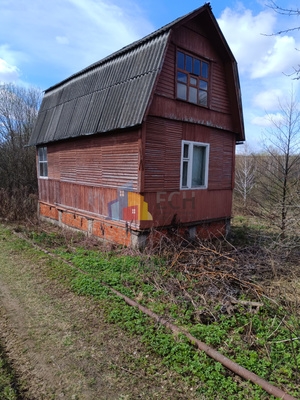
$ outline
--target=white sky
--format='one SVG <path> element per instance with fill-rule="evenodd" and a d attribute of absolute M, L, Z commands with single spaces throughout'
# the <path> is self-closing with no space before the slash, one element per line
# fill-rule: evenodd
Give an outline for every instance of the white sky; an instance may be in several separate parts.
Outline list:
<path fill-rule="evenodd" d="M 79 70 L 153 31 L 204 4 L 194 0 L 187 2 L 173 0 L 46 0 L 0 0 L 0 82 L 11 82 L 39 87 L 44 90 Z M 272 1 L 256 0 L 235 1 L 211 0 L 212 10 L 238 63 L 242 93 L 246 136 L 250 148 L 259 149 L 262 131 L 269 125 L 265 117 L 266 113 L 278 117 L 278 100 L 289 96 L 292 88 L 297 97 L 299 82 L 289 75 L 300 63 L 300 31 L 296 30 L 280 35 L 271 35 L 284 29 L 300 26 L 300 17 L 284 16 L 274 12 L 268 5 Z M 280 7 L 297 9 L 298 0 L 277 0 Z"/>

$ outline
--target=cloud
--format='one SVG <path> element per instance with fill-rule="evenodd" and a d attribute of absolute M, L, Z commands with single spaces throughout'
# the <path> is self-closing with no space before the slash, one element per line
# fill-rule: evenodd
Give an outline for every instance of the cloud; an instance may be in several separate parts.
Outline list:
<path fill-rule="evenodd" d="M 243 103 L 243 111 L 245 123 L 247 141 L 259 148 L 261 142 L 259 138 L 264 130 L 272 125 L 270 117 L 278 123 L 281 119 L 279 102 L 287 96 L 292 84 L 296 91 L 300 86 L 300 81 L 293 81 L 291 75 L 299 64 L 300 35 L 300 31 L 292 31 L 283 35 L 274 34 L 298 22 L 292 21 L 290 17 L 285 18 L 266 6 L 265 1 L 261 1 L 261 6 L 266 8 L 255 11 L 247 9 L 241 3 L 237 3 L 236 7 L 231 9 L 227 7 L 222 13 L 218 21 L 226 39 L 238 63 Z"/>
<path fill-rule="evenodd" d="M 283 119 L 283 115 L 282 114 L 278 112 L 279 113 L 268 114 L 264 116 L 257 116 L 252 119 L 251 123 L 254 125 L 256 125 L 262 127 L 270 127 L 275 125 L 273 124 L 280 124 L 280 121 L 281 123 Z"/>
<path fill-rule="evenodd" d="M 239 64 L 239 69 L 241 73 L 247 73 L 251 79 L 255 79 L 280 73 L 287 73 L 292 72 L 292 65 L 298 66 L 299 54 L 295 49 L 300 47 L 300 42 L 290 35 L 287 34 L 283 36 L 273 35 L 277 32 L 278 16 L 271 8 L 260 12 L 256 15 L 250 10 L 241 7 L 235 10 L 225 9 L 218 21 L 223 32 Z"/>
<path fill-rule="evenodd" d="M 21 74 L 21 72 L 17 66 L 17 60 L 20 59 L 20 53 L 12 51 L 8 45 L 5 44 L 0 46 L 0 82 L 14 82 L 18 80 Z"/>
<path fill-rule="evenodd" d="M 19 69 L 17 67 L 6 62 L 4 59 L 0 58 L 0 83 L 6 82 L 10 82 L 17 81 L 19 77 L 20 73 Z"/>
<path fill-rule="evenodd" d="M 274 37 L 274 43 L 268 49 L 267 53 L 259 59 L 255 67 L 252 71 L 252 78 L 264 77 L 271 74 L 286 73 L 292 72 L 292 65 L 297 66 L 299 58 L 299 54 L 296 50 L 297 46 L 295 39 L 293 37 L 285 35 L 286 36 L 278 36 Z"/>
<path fill-rule="evenodd" d="M 271 89 L 266 91 L 260 92 L 254 97 L 253 102 L 254 106 L 258 107 L 266 111 L 270 110 L 274 110 L 278 109 L 279 101 L 283 96 L 283 91 L 280 89 Z"/>
<path fill-rule="evenodd" d="M 134 4 L 134 0 L 53 0 L 49 1 L 41 0 L 36 0 L 32 3 L 8 1 L 1 5 L 0 22 L 0 46 L 8 42 L 11 49 L 15 51 L 20 48 L 24 57 L 19 57 L 12 62 L 5 56 L 0 54 L 1 58 L 9 64 L 14 65 L 22 72 L 22 76 L 29 81 L 34 80 L 38 85 L 40 80 L 46 88 L 128 44 L 152 31 L 153 27 L 146 19 L 140 8 Z M 46 72 L 51 70 L 51 74 Z"/>

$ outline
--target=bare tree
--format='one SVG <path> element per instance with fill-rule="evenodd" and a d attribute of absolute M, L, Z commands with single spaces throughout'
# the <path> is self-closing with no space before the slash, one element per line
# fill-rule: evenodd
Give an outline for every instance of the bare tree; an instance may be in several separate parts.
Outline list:
<path fill-rule="evenodd" d="M 41 90 L 34 88 L 28 88 L 11 84 L 1 84 L 0 87 L 0 187 L 10 190 L 23 186 L 30 187 L 32 190 L 36 188 L 36 182 L 35 149 L 26 147 L 37 117 L 38 110 L 41 102 L 42 94 Z"/>
<path fill-rule="evenodd" d="M 284 238 L 287 233 L 294 232 L 294 230 L 299 223 L 300 209 L 300 185 L 299 185 L 300 173 L 300 106 L 295 97 L 293 92 L 289 99 L 284 102 L 279 102 L 280 110 L 280 118 L 276 118 L 270 115 L 268 117 L 272 127 L 265 132 L 265 153 L 257 157 L 258 172 L 257 177 L 259 191 L 257 200 L 267 216 L 272 219 L 273 224 L 279 228 L 281 237 Z"/>
<path fill-rule="evenodd" d="M 254 187 L 255 181 L 255 173 L 256 169 L 255 164 L 255 159 L 249 150 L 249 147 L 245 144 L 244 151 L 236 156 L 235 181 L 235 191 L 238 196 L 242 199 L 243 205 L 243 209 L 247 209 L 249 196 Z"/>
<path fill-rule="evenodd" d="M 275 1 L 271 1 L 269 5 L 269 7 L 275 11 L 277 13 L 286 16 L 300 16 L 300 9 L 298 8 L 287 8 L 278 6 L 276 2 Z M 293 27 L 282 30 L 275 33 L 273 34 L 279 35 L 294 31 L 298 31 L 300 30 L 300 26 L 295 26 L 297 27 Z M 296 76 L 295 80 L 296 79 L 300 79 L 300 65 L 297 66 L 299 67 L 294 67 L 294 73 L 291 75 L 295 74 Z"/>

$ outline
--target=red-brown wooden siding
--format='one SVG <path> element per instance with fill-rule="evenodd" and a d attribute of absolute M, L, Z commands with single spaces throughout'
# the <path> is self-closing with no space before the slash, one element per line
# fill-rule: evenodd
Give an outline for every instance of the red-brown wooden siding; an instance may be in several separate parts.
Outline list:
<path fill-rule="evenodd" d="M 180 160 L 182 129 L 182 123 L 178 122 L 155 118 L 151 118 L 147 121 L 145 152 L 145 162 L 144 191 L 177 190 L 179 181 L 180 171 Z"/>
<path fill-rule="evenodd" d="M 230 218 L 231 214 L 232 200 L 232 190 L 218 190 L 214 191 L 206 190 L 198 190 L 166 191 L 162 189 L 161 191 L 149 193 L 145 193 L 145 200 L 149 205 L 148 209 L 152 216 L 153 221 L 140 221 L 140 228 L 145 229 L 153 227 L 166 226 L 170 225 L 172 222 L 190 225 L 195 225 L 202 222 L 213 220 L 224 220 Z"/>
<path fill-rule="evenodd" d="M 220 218 L 227 218 L 231 216 L 232 174 L 235 139 L 234 135 L 229 133 L 199 125 L 177 121 L 171 121 L 159 118 L 152 117 L 147 120 L 146 129 L 144 190 L 145 200 L 149 206 L 149 210 L 153 217 L 154 226 L 160 226 L 166 224 L 170 224 L 175 214 L 177 219 L 183 223 Z M 208 182 L 208 189 L 180 190 L 180 172 L 181 144 L 182 140 L 210 143 Z M 142 227 L 151 227 L 151 222 L 143 222 Z"/>
<path fill-rule="evenodd" d="M 230 103 L 229 88 L 226 79 L 226 66 L 221 54 L 211 44 L 199 21 L 175 30 L 171 40 L 144 124 L 140 131 L 133 131 L 116 132 L 55 143 L 48 146 L 49 179 L 39 179 L 40 200 L 67 210 L 78 211 L 88 216 L 100 216 L 107 218 L 109 211 L 108 204 L 117 198 L 119 188 L 123 186 L 131 186 L 133 191 L 141 193 L 146 201 L 153 220 L 140 221 L 136 228 L 143 229 L 167 225 L 175 221 L 191 225 L 205 221 L 230 218 L 232 201 L 234 151 L 236 136 L 232 133 L 233 125 Z M 209 107 L 202 107 L 183 101 L 177 100 L 175 95 L 176 53 L 177 48 L 208 60 L 210 65 Z M 208 189 L 180 190 L 180 178 L 181 146 L 182 140 L 210 143 L 208 181 Z M 140 137 L 142 131 L 142 143 Z"/>
<path fill-rule="evenodd" d="M 48 146 L 48 179 L 39 178 L 39 197 L 41 201 L 66 208 L 80 210 L 94 214 L 108 216 L 108 203 L 117 199 L 117 188 L 130 186 L 132 191 L 138 191 L 139 149 L 139 131 L 131 131 L 131 132 L 94 136 L 66 142 L 58 142 Z"/>
<path fill-rule="evenodd" d="M 225 129 L 232 130 L 233 125 L 230 109 L 230 104 L 224 64 L 221 58 L 214 49 L 208 40 L 203 34 L 199 39 L 199 33 L 185 27 L 183 27 L 175 32 L 167 52 L 160 76 L 156 88 L 154 100 L 150 110 L 150 115 L 159 115 L 163 117 L 194 121 L 203 123 L 208 122 L 215 126 Z M 197 56 L 207 59 L 210 63 L 211 70 L 210 75 L 209 108 L 192 105 L 186 102 L 175 100 L 176 47 L 184 51 L 188 51 Z M 166 98 L 170 99 L 169 102 Z"/>

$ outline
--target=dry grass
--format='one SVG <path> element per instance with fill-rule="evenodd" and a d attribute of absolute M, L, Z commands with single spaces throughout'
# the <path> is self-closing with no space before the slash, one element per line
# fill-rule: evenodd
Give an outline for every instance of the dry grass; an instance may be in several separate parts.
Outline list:
<path fill-rule="evenodd" d="M 1 219 L 7 222 L 25 221 L 29 219 L 36 221 L 37 205 L 37 195 L 33 193 L 26 187 L 22 187 L 11 190 L 0 188 L 0 219 Z"/>

